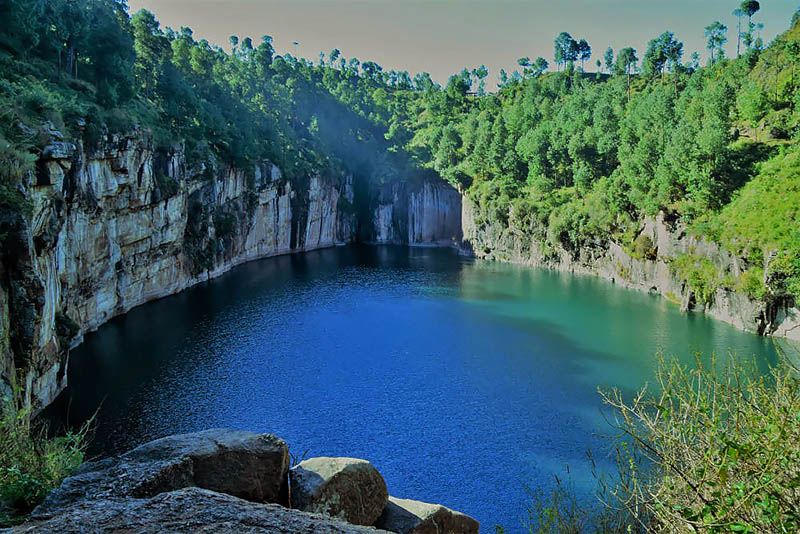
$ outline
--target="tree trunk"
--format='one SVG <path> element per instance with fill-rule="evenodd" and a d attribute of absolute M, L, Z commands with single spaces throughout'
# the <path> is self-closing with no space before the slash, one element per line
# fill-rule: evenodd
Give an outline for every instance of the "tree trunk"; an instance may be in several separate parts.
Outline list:
<path fill-rule="evenodd" d="M 75 69 L 76 59 L 76 51 L 72 43 L 72 39 L 71 38 L 67 40 L 66 70 L 71 76 Z"/>
<path fill-rule="evenodd" d="M 630 103 L 631 95 L 631 78 L 630 67 L 628 70 L 627 83 L 628 103 Z"/>
<path fill-rule="evenodd" d="M 740 56 L 741 31 L 741 16 L 737 16 L 737 58 L 741 57 Z"/>

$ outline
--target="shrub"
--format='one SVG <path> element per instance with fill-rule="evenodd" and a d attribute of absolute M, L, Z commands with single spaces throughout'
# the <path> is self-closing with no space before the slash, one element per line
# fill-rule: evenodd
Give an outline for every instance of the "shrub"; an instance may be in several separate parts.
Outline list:
<path fill-rule="evenodd" d="M 159 198 L 162 200 L 168 199 L 176 195 L 180 189 L 180 184 L 176 179 L 169 176 L 166 173 L 156 170 L 154 175 L 156 186 L 160 194 Z"/>
<path fill-rule="evenodd" d="M 707 258 L 693 254 L 683 254 L 672 259 L 670 266 L 674 274 L 685 281 L 699 303 L 704 304 L 711 302 L 717 290 L 722 284 L 721 276 L 718 270 L 711 261 Z"/>
<path fill-rule="evenodd" d="M 741 273 L 736 283 L 736 289 L 754 300 L 761 300 L 765 298 L 766 294 L 766 287 L 764 283 L 764 271 L 760 268 L 753 268 Z"/>
<path fill-rule="evenodd" d="M 42 501 L 49 491 L 58 485 L 83 462 L 85 446 L 88 430 L 88 424 L 76 432 L 69 432 L 64 436 L 48 437 L 45 428 L 31 420 L 30 408 L 24 406 L 20 393 L 16 393 L 13 399 L 4 399 L 0 408 L 0 526 L 18 523 L 37 505 Z"/>
<path fill-rule="evenodd" d="M 641 234 L 634 241 L 633 245 L 632 256 L 638 259 L 642 259 L 653 260 L 657 259 L 657 250 L 651 238 L 647 235 Z"/>
<path fill-rule="evenodd" d="M 620 431 L 619 482 L 615 489 L 616 505 L 630 514 L 633 530 L 682 532 L 793 532 L 800 528 L 800 384 L 794 370 L 785 365 L 774 368 L 769 376 L 760 375 L 756 369 L 735 364 L 705 366 L 699 361 L 693 368 L 661 360 L 656 390 L 642 389 L 632 400 L 626 401 L 618 390 L 603 394 L 605 402 L 615 410 Z"/>

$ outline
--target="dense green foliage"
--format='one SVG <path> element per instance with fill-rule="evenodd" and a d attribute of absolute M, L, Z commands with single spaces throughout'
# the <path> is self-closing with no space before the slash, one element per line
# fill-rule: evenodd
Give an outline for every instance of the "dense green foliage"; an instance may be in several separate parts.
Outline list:
<path fill-rule="evenodd" d="M 750 34 L 741 58 L 728 60 L 721 53 L 727 30 L 719 23 L 707 27 L 707 36 L 715 57 L 708 67 L 700 68 L 696 59 L 682 64 L 683 45 L 668 31 L 650 42 L 638 70 L 636 50 L 622 49 L 615 64 L 613 50 L 606 51 L 606 66 L 611 75 L 586 73 L 572 64 L 574 43 L 568 33 L 556 37 L 556 53 L 567 63 L 562 73 L 515 75 L 494 94 L 475 98 L 462 89 L 470 84 L 455 76 L 443 90 L 421 94 L 409 115 L 414 136 L 407 146 L 421 164 L 434 168 L 445 178 L 460 185 L 478 206 L 477 224 L 494 223 L 512 227 L 516 233 L 536 236 L 576 254 L 580 249 L 614 240 L 626 249 L 634 251 L 642 217 L 664 213 L 666 218 L 689 224 L 704 237 L 719 240 L 734 254 L 744 253 L 749 275 L 766 270 L 768 280 L 787 280 L 768 289 L 773 296 L 798 295 L 797 258 L 798 230 L 793 193 L 797 176 L 795 148 L 800 132 L 799 81 L 795 73 L 800 57 L 800 25 L 796 24 L 767 48 Z"/>
<path fill-rule="evenodd" d="M 128 133 L 137 127 L 151 130 L 158 148 L 166 149 L 183 142 L 189 162 L 199 168 L 221 165 L 245 166 L 268 158 L 279 165 L 287 177 L 300 178 L 348 166 L 349 171 L 370 174 L 389 168 L 408 170 L 403 156 L 387 152 L 388 144 L 384 138 L 396 99 L 389 97 L 396 87 L 412 85 L 407 73 L 383 72 L 377 64 L 331 56 L 330 64 L 316 66 L 306 60 L 276 55 L 268 35 L 256 46 L 250 38 L 232 38 L 230 53 L 203 40 L 196 40 L 190 28 L 162 29 L 152 13 L 142 11 L 130 17 L 124 0 L 4 0 L 0 8 L 5 23 L 0 30 L 0 169 L 4 191 L 16 191 L 15 182 L 28 171 L 54 127 L 75 141 L 80 138 L 91 151 L 107 133 Z M 12 193 L 3 193 L 1 201 L 10 205 Z"/>
<path fill-rule="evenodd" d="M 651 40 L 641 57 L 632 47 L 605 51 L 600 73 L 586 74 L 583 67 L 593 53 L 590 44 L 563 31 L 554 40 L 554 60 L 559 72 L 549 72 L 545 58 L 518 60 L 522 72 L 502 73 L 498 93 L 485 94 L 486 67 L 456 73 L 443 88 L 424 75 L 384 70 L 374 62 L 345 59 L 337 49 L 321 55 L 318 63 L 275 54 L 269 35 L 256 44 L 249 38 L 232 37 L 230 52 L 195 38 L 190 28 L 162 29 L 153 15 L 145 11 L 129 16 L 123 0 L 5 0 L 0 10 L 9 24 L 0 29 L 0 206 L 25 207 L 15 181 L 31 169 L 36 154 L 48 137 L 47 129 L 25 127 L 48 123 L 91 146 L 105 133 L 143 127 L 152 131 L 159 147 L 184 143 L 190 163 L 209 172 L 221 164 L 243 166 L 266 158 L 276 162 L 293 179 L 344 167 L 360 176 L 381 182 L 407 176 L 429 167 L 464 190 L 477 206 L 477 224 L 497 223 L 538 239 L 546 252 L 563 248 L 575 254 L 586 246 L 603 246 L 611 239 L 635 254 L 641 218 L 663 212 L 668 219 L 691 223 L 697 233 L 720 241 L 734 253 L 744 255 L 750 279 L 760 269 L 772 283 L 762 292 L 746 279 L 751 294 L 779 296 L 799 292 L 796 218 L 779 196 L 791 193 L 796 171 L 794 146 L 800 133 L 797 63 L 800 59 L 800 26 L 794 26 L 767 48 L 759 38 L 758 3 L 744 2 L 737 11 L 737 59 L 724 59 L 727 28 L 716 21 L 705 29 L 712 61 L 701 69 L 696 55 L 684 64 L 684 46 L 670 31 Z M 755 205 L 768 217 L 756 216 Z"/>

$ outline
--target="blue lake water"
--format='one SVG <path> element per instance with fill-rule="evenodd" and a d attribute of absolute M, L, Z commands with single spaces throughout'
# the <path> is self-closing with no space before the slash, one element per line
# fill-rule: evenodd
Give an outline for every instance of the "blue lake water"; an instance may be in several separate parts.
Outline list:
<path fill-rule="evenodd" d="M 591 502 L 592 477 L 586 455 L 590 448 L 603 466 L 610 432 L 596 388 L 618 387 L 630 392 L 653 378 L 658 350 L 691 362 L 695 352 L 755 356 L 763 370 L 777 358 L 772 342 L 699 315 L 682 314 L 676 306 L 658 297 L 620 288 L 604 281 L 497 263 L 467 260 L 450 250 L 351 246 L 248 263 L 216 280 L 134 310 L 106 324 L 70 354 L 70 386 L 50 413 L 68 413 L 72 424 L 85 420 L 99 408 L 91 455 L 114 454 L 159 436 L 219 426 L 274 433 L 286 440 L 295 457 L 324 455 L 367 458 L 383 473 L 392 495 L 445 504 L 478 518 L 487 533 L 500 523 L 510 532 L 521 530 L 529 499 L 526 488 L 550 488 L 554 474 L 572 481 L 586 503 Z"/>

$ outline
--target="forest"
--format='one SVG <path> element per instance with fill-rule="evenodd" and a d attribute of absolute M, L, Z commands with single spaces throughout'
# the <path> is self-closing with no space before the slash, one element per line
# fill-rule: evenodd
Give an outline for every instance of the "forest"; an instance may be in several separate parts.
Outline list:
<path fill-rule="evenodd" d="M 229 51 L 195 38 L 190 28 L 162 28 L 152 13 L 141 11 L 130 16 L 124 0 L 5 1 L 0 9 L 6 23 L 0 33 L 0 114 L 0 197 L 5 208 L 24 205 L 17 184 L 46 141 L 48 127 L 91 145 L 110 133 L 147 129 L 160 147 L 183 143 L 189 161 L 209 169 L 270 159 L 295 178 L 342 166 L 376 181 L 433 169 L 460 189 L 479 206 L 479 223 L 496 222 L 538 237 L 545 254 L 558 247 L 574 252 L 612 240 L 639 257 L 648 255 L 648 243 L 636 239 L 641 217 L 658 214 L 689 224 L 692 232 L 720 243 L 746 261 L 747 270 L 736 280 L 709 271 L 702 262 L 685 262 L 700 295 L 720 285 L 743 291 L 757 300 L 800 295 L 800 238 L 794 206 L 798 204 L 798 137 L 800 130 L 796 69 L 800 54 L 800 27 L 795 16 L 788 31 L 766 47 L 757 21 L 758 3 L 746 2 L 737 10 L 736 57 L 724 57 L 729 30 L 718 21 L 705 28 L 710 61 L 704 67 L 669 30 L 653 38 L 644 51 L 607 49 L 595 63 L 596 72 L 585 71 L 593 52 L 590 44 L 563 31 L 554 39 L 554 73 L 545 58 L 520 58 L 518 72 L 500 72 L 497 91 L 487 92 L 488 72 L 484 66 L 460 71 L 441 87 L 429 75 L 385 70 L 375 62 L 344 58 L 338 49 L 320 55 L 318 62 L 275 53 L 271 37 L 231 37 Z"/>
<path fill-rule="evenodd" d="M 337 48 L 323 53 L 314 61 L 276 52 L 271 37 L 232 36 L 225 49 L 195 35 L 190 28 L 164 28 L 148 10 L 131 14 L 125 0 L 0 0 L 0 233 L 0 251 L 6 256 L 5 236 L 31 209 L 24 185 L 44 147 L 55 137 L 80 142 L 90 152 L 112 135 L 144 130 L 161 150 L 181 148 L 197 171 L 213 181 L 214 169 L 274 161 L 291 180 L 343 170 L 379 183 L 437 172 L 477 206 L 477 225 L 499 225 L 535 239 L 544 256 L 618 244 L 636 258 L 649 258 L 653 244 L 639 235 L 643 218 L 657 216 L 685 225 L 689 233 L 719 244 L 743 262 L 738 277 L 719 272 L 707 259 L 689 255 L 675 259 L 672 266 L 703 301 L 722 286 L 758 301 L 796 302 L 800 289 L 800 8 L 786 30 L 769 44 L 762 39 L 758 1 L 744 1 L 736 10 L 737 28 L 711 21 L 705 29 L 708 61 L 688 51 L 670 30 L 653 36 L 645 50 L 598 48 L 563 31 L 554 36 L 552 59 L 521 57 L 514 72 L 499 71 L 496 88 L 485 66 L 465 68 L 440 85 L 428 74 L 384 69 L 375 62 L 344 57 Z M 22 492 L 39 500 L 64 472 L 57 469 Z M 771 524 L 767 510 L 737 531 L 751 532 Z M 678 370 L 666 378 L 690 387 L 696 378 Z M 690 521 L 702 521 L 708 502 L 685 512 Z M 728 513 L 733 505 L 722 495 L 712 513 Z M 759 403 L 744 423 L 761 428 Z M 797 401 L 795 381 L 784 389 L 788 406 Z M 770 409 L 768 388 L 762 388 L 757 399 Z M 797 516 L 774 521 L 797 528 Z M 736 413 L 736 397 L 721 417 Z M 735 43 L 736 54 L 726 57 L 726 45 Z M 790 454 L 776 445 L 775 455 Z M 716 435 L 702 436 L 715 444 Z"/>

